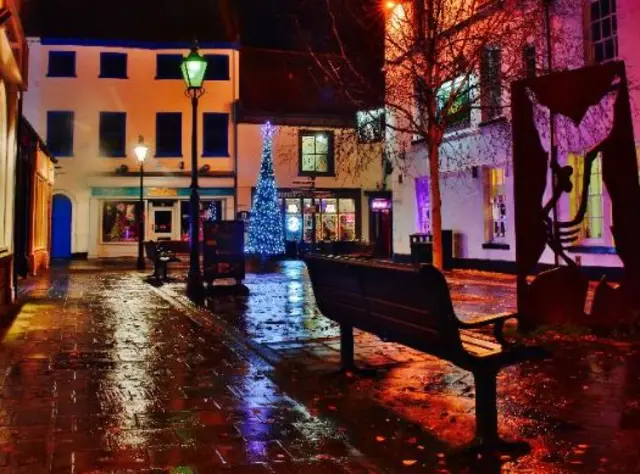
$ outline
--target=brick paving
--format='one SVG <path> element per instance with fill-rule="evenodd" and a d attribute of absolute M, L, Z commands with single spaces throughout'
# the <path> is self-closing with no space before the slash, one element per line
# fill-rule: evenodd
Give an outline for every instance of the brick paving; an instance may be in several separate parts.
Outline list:
<path fill-rule="evenodd" d="M 269 377 L 272 366 L 217 328 L 204 328 L 197 323 L 199 310 L 178 305 L 143 281 L 142 274 L 124 271 L 102 271 L 86 266 L 76 270 L 59 269 L 30 283 L 22 298 L 27 301 L 15 319 L 4 329 L 0 360 L 1 388 L 0 397 L 0 473 L 96 473 L 110 472 L 233 473 L 347 473 L 376 472 L 329 419 L 310 414 L 306 408 L 285 394 Z"/>
<path fill-rule="evenodd" d="M 92 264 L 56 271 L 31 283 L 24 296 L 30 298 L 12 324 L 5 329 L 0 357 L 0 473 L 64 472 L 279 473 L 455 472 L 464 473 L 640 473 L 640 352 L 638 342 L 553 333 L 537 338 L 555 352 L 553 360 L 503 370 L 499 379 L 500 432 L 505 438 L 529 441 L 533 450 L 526 456 L 478 459 L 446 455 L 472 439 L 474 396 L 471 375 L 439 360 L 361 333 L 357 337 L 357 357 L 360 364 L 381 369 L 374 378 L 334 375 L 338 360 L 337 328 L 317 312 L 304 266 L 299 262 L 286 262 L 279 273 L 248 276 L 249 298 L 223 297 L 208 301 L 208 311 L 193 307 L 184 296 L 180 281 L 157 288 L 144 282 L 141 274 L 113 265 Z M 513 277 L 467 272 L 449 274 L 455 306 L 463 318 L 514 308 Z"/>
<path fill-rule="evenodd" d="M 356 358 L 361 366 L 379 368 L 378 377 L 372 378 L 331 376 L 339 361 L 338 328 L 320 314 L 314 304 L 312 290 L 303 265 L 299 262 L 286 262 L 279 273 L 248 276 L 246 282 L 252 292 L 247 301 L 222 297 L 211 304 L 208 324 L 215 327 L 222 326 L 244 337 L 275 365 L 274 380 L 292 396 L 304 403 L 312 413 L 331 418 L 340 426 L 351 442 L 373 462 L 391 472 L 496 472 L 549 473 L 582 472 L 640 473 L 640 372 L 640 346 L 636 340 L 616 341 L 575 334 L 550 333 L 535 337 L 535 342 L 547 345 L 555 354 L 551 360 L 512 367 L 501 372 L 498 382 L 499 394 L 500 432 L 507 439 L 525 440 L 533 447 L 530 454 L 517 458 L 465 460 L 444 456 L 447 452 L 472 440 L 474 429 L 474 393 L 472 375 L 447 363 L 395 344 L 385 343 L 363 332 L 356 335 Z M 456 271 L 447 275 L 456 309 L 461 318 L 515 310 L 514 277 L 474 272 Z M 165 285 L 161 291 L 178 299 L 182 298 L 181 284 Z"/>

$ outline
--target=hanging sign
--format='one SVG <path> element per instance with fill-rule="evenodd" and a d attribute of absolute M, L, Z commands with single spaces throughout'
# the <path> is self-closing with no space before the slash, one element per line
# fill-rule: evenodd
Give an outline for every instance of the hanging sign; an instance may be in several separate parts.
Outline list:
<path fill-rule="evenodd" d="M 389 200 L 387 199 L 373 199 L 371 203 L 371 209 L 375 211 L 387 210 L 391 208 L 391 204 Z"/>

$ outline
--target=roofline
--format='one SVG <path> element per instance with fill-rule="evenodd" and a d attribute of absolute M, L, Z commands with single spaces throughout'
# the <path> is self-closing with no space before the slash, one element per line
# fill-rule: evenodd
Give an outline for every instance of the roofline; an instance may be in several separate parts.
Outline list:
<path fill-rule="evenodd" d="M 61 37 L 39 37 L 41 44 L 47 46 L 75 46 L 98 47 L 130 48 L 155 50 L 170 49 L 189 49 L 193 46 L 193 42 L 141 41 L 128 40 L 108 39 L 67 38 Z M 241 45 L 237 42 L 208 42 L 198 42 L 199 49 L 228 49 L 239 50 Z"/>

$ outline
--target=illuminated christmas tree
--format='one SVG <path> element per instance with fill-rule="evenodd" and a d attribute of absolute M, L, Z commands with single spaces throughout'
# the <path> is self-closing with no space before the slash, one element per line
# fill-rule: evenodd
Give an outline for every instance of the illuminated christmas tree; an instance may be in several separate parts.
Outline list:
<path fill-rule="evenodd" d="M 248 238 L 245 249 L 246 253 L 259 255 L 263 257 L 283 254 L 285 251 L 281 209 L 279 205 L 272 160 L 272 143 L 275 127 L 268 122 L 262 128 L 263 142 L 261 168 L 253 203 L 249 225 Z"/>

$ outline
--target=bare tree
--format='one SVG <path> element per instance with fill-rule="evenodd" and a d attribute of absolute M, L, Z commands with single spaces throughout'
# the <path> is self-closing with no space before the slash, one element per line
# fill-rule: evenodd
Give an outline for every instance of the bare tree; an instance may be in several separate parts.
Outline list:
<path fill-rule="evenodd" d="M 544 62 L 542 52 L 546 49 L 544 30 L 544 4 L 541 0 L 397 0 L 375 5 L 379 14 L 384 12 L 384 104 L 387 112 L 386 129 L 388 154 L 398 170 L 407 171 L 414 165 L 405 152 L 420 143 L 427 155 L 430 194 L 431 228 L 433 235 L 433 261 L 435 266 L 442 268 L 442 226 L 440 176 L 441 169 L 453 168 L 451 161 L 469 160 L 470 152 L 459 137 L 472 119 L 486 123 L 503 121 L 508 113 L 509 94 L 508 88 L 511 81 L 534 73 Z M 349 61 L 347 74 L 331 62 L 317 58 L 324 72 L 348 91 L 347 96 L 354 101 L 369 88 L 378 86 L 353 61 Z M 345 20 L 345 6 L 338 0 L 324 0 L 332 22 L 332 33 L 336 37 L 341 62 L 353 57 L 340 40 Z M 509 127 L 496 125 L 489 140 L 510 141 Z M 351 21 L 371 21 L 362 11 L 352 12 Z M 476 140 L 473 147 L 487 146 L 486 153 L 490 153 L 491 147 Z M 450 162 L 443 165 L 443 158 Z"/>

